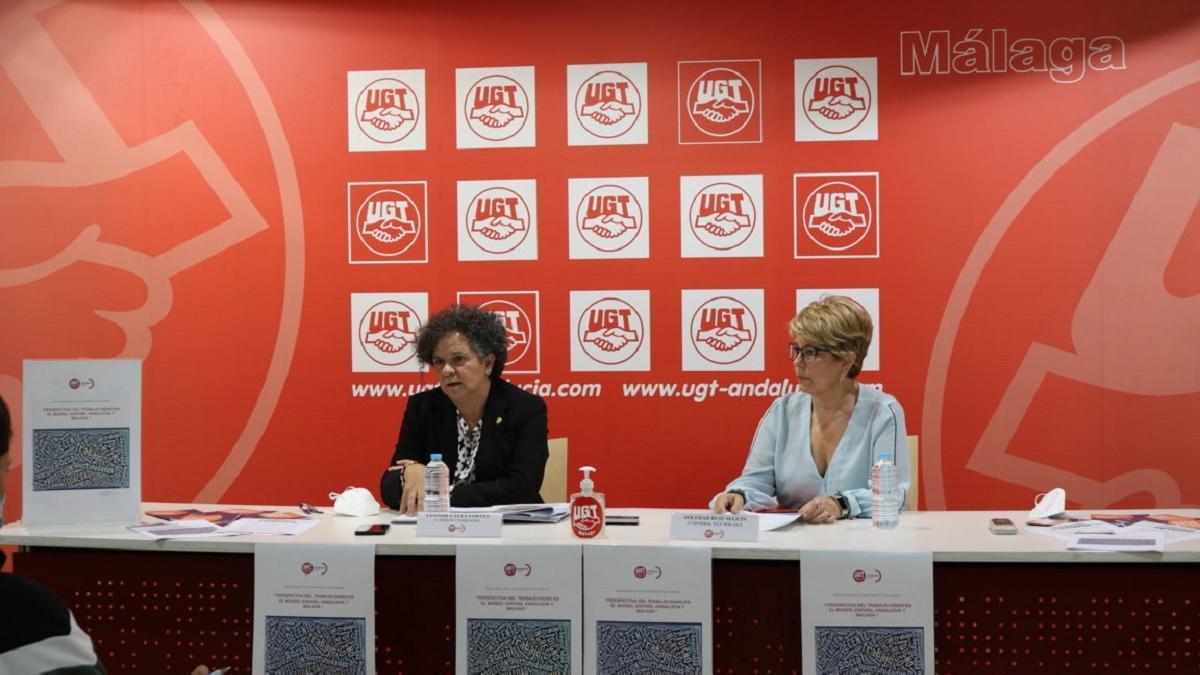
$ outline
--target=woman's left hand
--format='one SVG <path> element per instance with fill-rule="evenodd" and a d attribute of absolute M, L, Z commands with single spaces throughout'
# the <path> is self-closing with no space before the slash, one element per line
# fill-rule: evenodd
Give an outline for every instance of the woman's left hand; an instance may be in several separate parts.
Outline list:
<path fill-rule="evenodd" d="M 841 510 L 835 499 L 827 496 L 818 496 L 806 503 L 799 511 L 800 521 L 808 523 L 832 523 L 839 519 Z"/>

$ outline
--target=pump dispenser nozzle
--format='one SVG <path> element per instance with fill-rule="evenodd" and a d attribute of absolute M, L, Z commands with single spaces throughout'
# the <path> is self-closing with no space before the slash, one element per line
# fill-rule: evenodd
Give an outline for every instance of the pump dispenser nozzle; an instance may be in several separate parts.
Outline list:
<path fill-rule="evenodd" d="M 590 476 L 591 473 L 596 471 L 595 467 L 585 466 L 579 469 L 583 474 L 584 476 L 579 485 L 581 490 L 581 493 L 589 496 L 593 494 L 594 483 Z"/>

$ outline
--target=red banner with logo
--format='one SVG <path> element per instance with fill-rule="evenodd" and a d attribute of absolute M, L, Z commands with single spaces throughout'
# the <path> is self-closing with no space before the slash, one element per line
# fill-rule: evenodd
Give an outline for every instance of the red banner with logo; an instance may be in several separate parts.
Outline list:
<path fill-rule="evenodd" d="M 414 359 L 411 340 L 430 314 L 457 301 L 499 312 L 509 330 L 508 379 L 547 398 L 552 436 L 569 438 L 570 466 L 592 465 L 610 506 L 697 507 L 740 471 L 758 420 L 773 398 L 795 389 L 785 326 L 798 307 L 828 292 L 848 294 L 873 313 L 877 334 L 860 381 L 897 395 L 921 447 L 922 503 L 929 508 L 1021 508 L 1049 487 L 1065 486 L 1072 507 L 1168 507 L 1200 504 L 1200 215 L 1200 9 L 1183 0 L 1143 6 L 1116 2 L 1006 3 L 1006 11 L 954 2 L 836 6 L 788 3 L 496 7 L 485 3 L 12 3 L 0 16 L 0 232 L 0 392 L 21 419 L 21 361 L 34 358 L 138 358 L 144 360 L 144 493 L 146 500 L 286 504 L 377 481 L 391 453 L 407 397 L 437 383 Z M 19 514 L 19 485 L 9 479 L 8 520 Z"/>

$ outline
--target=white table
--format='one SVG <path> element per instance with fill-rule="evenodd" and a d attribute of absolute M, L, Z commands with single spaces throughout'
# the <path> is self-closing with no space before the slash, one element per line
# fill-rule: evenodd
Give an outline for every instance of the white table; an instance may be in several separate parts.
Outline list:
<path fill-rule="evenodd" d="M 608 526 L 606 538 L 587 546 L 696 546 L 712 548 L 716 668 L 737 673 L 751 664 L 790 672 L 799 662 L 799 557 L 804 550 L 931 550 L 935 564 L 935 639 L 939 672 L 1083 672 L 1103 670 L 1151 672 L 1194 671 L 1200 655 L 1200 541 L 1172 545 L 1163 553 L 1094 553 L 1066 551 L 1061 540 L 1023 530 L 1012 536 L 992 535 L 987 528 L 988 518 L 1002 516 L 1023 524 L 1022 512 L 920 512 L 903 514 L 898 530 L 873 531 L 868 520 L 843 521 L 830 525 L 795 525 L 763 535 L 758 543 L 681 542 L 668 540 L 670 510 L 612 509 L 640 516 L 640 526 Z M 175 672 L 181 663 L 211 662 L 245 667 L 249 662 L 254 543 L 280 538 L 262 537 L 151 541 L 119 527 L 25 529 L 18 521 L 0 529 L 0 544 L 21 546 L 15 569 L 41 581 L 63 596 L 96 642 L 111 672 L 136 662 L 141 672 Z M 445 672 L 453 653 L 454 541 L 416 537 L 414 525 L 394 525 L 387 535 L 369 538 L 376 546 L 378 672 Z M 566 521 L 555 524 L 507 524 L 500 539 L 472 539 L 478 545 L 575 544 Z M 364 542 L 352 533 L 359 524 L 390 519 L 388 512 L 369 518 L 342 517 L 326 512 L 312 530 L 288 540 L 313 543 Z M 218 505 L 145 504 L 145 510 L 188 508 L 217 511 Z M 414 661 L 413 643 L 425 644 Z M 1169 510 L 1194 517 L 1199 511 Z"/>
<path fill-rule="evenodd" d="M 1033 532 L 1023 525 L 1025 512 L 935 511 L 903 513 L 897 530 L 875 531 L 868 520 L 846 520 L 827 525 L 792 524 L 778 531 L 763 533 L 758 543 L 669 541 L 670 509 L 614 509 L 609 512 L 639 515 L 639 526 L 608 526 L 605 538 L 586 545 L 710 546 L 715 559 L 798 560 L 802 550 L 931 550 L 935 562 L 1088 563 L 1200 563 L 1200 539 L 1169 546 L 1164 553 L 1099 553 L 1066 551 L 1061 540 Z M 191 540 L 185 539 L 152 541 L 128 531 L 122 526 L 63 527 L 27 529 L 18 521 L 0 528 L 0 545 L 109 550 L 231 553 L 252 553 L 255 542 L 278 541 L 279 537 L 247 536 Z M 415 537 L 415 524 L 397 524 L 384 536 L 370 537 L 380 556 L 453 556 L 457 550 L 453 540 Z M 395 513 L 387 509 L 377 516 L 359 518 L 339 516 L 326 509 L 312 530 L 286 540 L 310 543 L 345 543 L 364 540 L 354 535 L 354 529 L 361 524 L 388 520 Z M 579 544 L 570 534 L 568 521 L 555 524 L 505 524 L 501 539 L 471 539 L 472 544 Z M 991 517 L 1007 517 L 1019 524 L 1017 535 L 993 535 L 986 526 Z M 215 510 L 233 505 L 145 503 L 143 511 L 188 508 Z M 244 508 L 298 511 L 295 507 L 237 505 Z M 1163 511 L 1200 517 L 1200 510 L 1175 509 Z"/>

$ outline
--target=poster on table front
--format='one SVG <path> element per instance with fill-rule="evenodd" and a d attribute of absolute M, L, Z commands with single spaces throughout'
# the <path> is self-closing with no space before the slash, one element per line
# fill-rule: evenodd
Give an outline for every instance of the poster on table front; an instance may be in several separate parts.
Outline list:
<path fill-rule="evenodd" d="M 712 673 L 712 629 L 711 550 L 706 547 L 642 547 L 597 545 L 584 547 L 584 674 L 661 672 L 708 675 Z"/>
<path fill-rule="evenodd" d="M 141 495 L 141 362 L 137 360 L 25 360 L 23 372 L 23 415 L 22 438 L 23 521 L 24 526 L 67 525 L 82 523 L 112 523 L 131 524 L 139 522 Z"/>
<path fill-rule="evenodd" d="M 253 671 L 254 675 L 292 673 L 339 673 L 368 675 L 375 672 L 375 597 L 374 592 L 375 548 L 373 544 L 299 544 L 281 543 L 256 543 L 254 555 L 254 600 Z"/>
<path fill-rule="evenodd" d="M 885 672 L 900 675 L 932 675 L 934 671 L 932 556 L 930 552 L 806 551 L 801 554 L 800 575 L 803 672 L 807 675 L 834 672 Z"/>
<path fill-rule="evenodd" d="M 456 673 L 577 673 L 582 671 L 582 568 L 580 546 L 510 546 L 458 545 L 456 561 Z"/>

